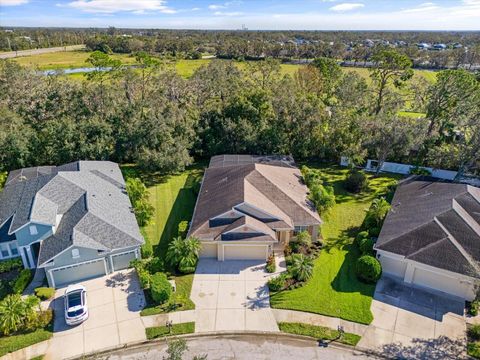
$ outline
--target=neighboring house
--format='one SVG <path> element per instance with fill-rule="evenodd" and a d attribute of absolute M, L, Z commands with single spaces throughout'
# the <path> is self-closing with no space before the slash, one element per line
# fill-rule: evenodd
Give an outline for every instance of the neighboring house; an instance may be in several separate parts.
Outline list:
<path fill-rule="evenodd" d="M 20 169 L 10 172 L 3 190 L 0 194 L 0 241 L 2 258 L 7 258 L 21 256 L 25 268 L 45 268 L 49 285 L 53 287 L 59 287 L 126 268 L 131 260 L 140 256 L 139 248 L 144 242 L 139 230 L 125 187 L 125 183 L 118 165 L 108 161 L 80 161 L 60 166 L 50 166 Z"/>
<path fill-rule="evenodd" d="M 320 218 L 314 207 L 307 199 L 308 189 L 302 181 L 302 176 L 291 157 L 279 156 L 221 155 L 212 158 L 204 176 L 188 235 L 199 238 L 202 243 L 201 257 L 216 258 L 221 261 L 226 260 L 260 259 L 265 260 L 273 250 L 283 251 L 283 247 L 300 231 L 308 231 L 314 239 L 318 238 Z"/>
<path fill-rule="evenodd" d="M 383 267 L 383 272 L 400 278 L 407 283 L 437 290 L 469 300 L 474 300 L 480 272 L 480 189 L 469 185 L 436 181 L 427 181 L 407 180 L 397 187 L 392 203 L 392 207 L 386 218 L 375 247 L 377 256 Z"/>

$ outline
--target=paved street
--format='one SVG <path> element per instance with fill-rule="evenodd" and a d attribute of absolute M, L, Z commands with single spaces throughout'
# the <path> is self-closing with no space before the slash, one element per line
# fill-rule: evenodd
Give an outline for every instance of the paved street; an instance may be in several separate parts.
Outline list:
<path fill-rule="evenodd" d="M 266 283 L 270 277 L 276 275 L 265 272 L 265 261 L 233 261 L 219 262 L 213 259 L 201 259 L 197 267 L 192 288 L 191 298 L 196 306 L 196 332 L 202 332 L 232 330 L 247 330 L 278 331 L 278 327 L 270 308 L 269 299 L 269 292 Z M 281 271 L 284 265 L 283 260 L 278 258 L 277 273 Z"/>
<path fill-rule="evenodd" d="M 262 336 L 237 335 L 233 336 L 191 339 L 187 341 L 189 352 L 183 359 L 190 360 L 196 355 L 208 354 L 208 360 L 227 360 L 231 359 L 240 360 L 265 360 L 269 359 L 282 360 L 342 360 L 353 359 L 360 360 L 372 358 L 360 353 L 355 353 L 347 349 L 331 347 L 321 348 L 313 341 L 307 341 L 271 336 Z M 164 343 L 153 345 L 146 345 L 136 349 L 125 349 L 111 353 L 96 359 L 121 360 L 132 360 L 136 359 L 151 360 L 162 359 L 166 354 L 165 350 L 168 346 Z"/>
<path fill-rule="evenodd" d="M 45 359 L 62 359 L 77 356 L 122 344 L 145 340 L 145 331 L 139 313 L 145 304 L 143 293 L 140 288 L 136 274 L 133 270 L 123 270 L 110 275 L 82 282 L 87 289 L 87 299 L 89 311 L 89 317 L 84 323 L 73 327 L 67 326 L 64 319 L 63 301 L 64 288 L 57 290 L 56 297 L 52 304 L 55 310 L 54 335 Z"/>

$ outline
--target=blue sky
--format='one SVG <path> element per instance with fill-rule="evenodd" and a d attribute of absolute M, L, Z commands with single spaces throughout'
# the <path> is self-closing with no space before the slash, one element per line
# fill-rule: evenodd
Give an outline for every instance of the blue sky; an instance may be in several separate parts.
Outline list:
<path fill-rule="evenodd" d="M 401 0 L 306 0 L 300 1 L 280 0 L 99 0 L 0 0 L 0 26 L 49 26 L 94 27 L 167 28 L 204 29 L 239 29 L 244 23 L 249 29 L 272 30 L 292 29 L 297 30 L 440 30 L 480 30 L 480 0 L 427 0 L 423 1 Z"/>

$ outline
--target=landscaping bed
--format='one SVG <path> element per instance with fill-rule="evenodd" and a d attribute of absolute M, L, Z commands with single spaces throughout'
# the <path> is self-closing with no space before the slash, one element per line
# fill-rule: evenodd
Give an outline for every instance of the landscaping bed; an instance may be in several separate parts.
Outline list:
<path fill-rule="evenodd" d="M 480 325 L 467 325 L 467 351 L 468 355 L 474 358 L 479 359 L 480 359 Z"/>
<path fill-rule="evenodd" d="M 147 339 L 152 339 L 165 336 L 171 336 L 191 333 L 195 333 L 195 322 L 187 322 L 189 323 L 173 324 L 170 330 L 167 326 L 153 327 L 146 328 L 146 333 Z"/>
<path fill-rule="evenodd" d="M 359 194 L 353 194 L 344 189 L 344 181 L 349 170 L 336 166 L 318 166 L 326 183 L 334 188 L 336 203 L 322 218 L 323 222 L 321 229 L 324 246 L 319 255 L 314 261 L 313 276 L 302 286 L 294 289 L 272 292 L 270 300 L 272 308 L 296 310 L 326 315 L 364 324 L 369 324 L 373 319 L 370 307 L 376 284 L 367 284 L 358 280 L 356 274 L 356 261 L 361 255 L 360 250 L 353 243 L 355 237 L 359 231 L 368 209 L 375 198 L 387 195 L 400 176 L 388 174 L 381 174 L 377 177 L 368 174 L 369 182 L 368 189 Z"/>
<path fill-rule="evenodd" d="M 341 337 L 339 331 L 326 327 L 310 325 L 309 324 L 297 323 L 281 322 L 277 324 L 282 332 L 293 334 L 306 336 L 314 338 L 318 340 L 326 340 L 339 342 L 347 345 L 354 346 L 360 341 L 361 337 L 358 335 L 350 333 L 344 333 Z"/>

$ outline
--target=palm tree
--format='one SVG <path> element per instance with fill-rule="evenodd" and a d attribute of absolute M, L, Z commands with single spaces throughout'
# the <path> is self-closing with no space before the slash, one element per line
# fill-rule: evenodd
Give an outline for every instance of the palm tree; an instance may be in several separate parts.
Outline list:
<path fill-rule="evenodd" d="M 296 280 L 301 281 L 305 281 L 309 279 L 313 274 L 313 269 L 314 265 L 313 263 L 313 259 L 302 254 L 292 254 L 292 262 L 289 268 L 289 271 Z"/>
<path fill-rule="evenodd" d="M 375 221 L 377 226 L 379 226 L 383 220 L 390 209 L 390 205 L 383 197 L 381 198 L 374 199 L 370 208 L 367 213 L 367 217 L 372 217 Z"/>
<path fill-rule="evenodd" d="M 176 237 L 170 243 L 167 250 L 166 259 L 169 264 L 178 268 L 182 271 L 188 269 L 188 272 L 194 268 L 198 260 L 201 247 L 201 243 L 198 239 L 193 237 L 185 239 L 185 240 L 180 237 Z"/>
<path fill-rule="evenodd" d="M 0 303 L 0 329 L 4 335 L 9 335 L 10 333 L 18 331 L 21 327 L 24 321 L 26 313 L 27 308 L 26 304 L 22 300 L 20 294 L 12 294 L 4 298 Z"/>

